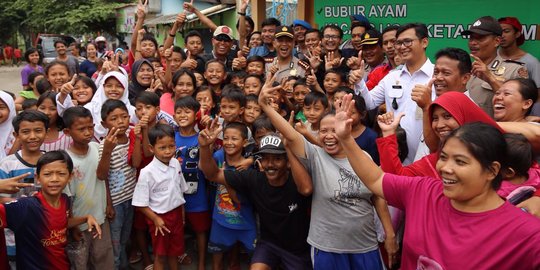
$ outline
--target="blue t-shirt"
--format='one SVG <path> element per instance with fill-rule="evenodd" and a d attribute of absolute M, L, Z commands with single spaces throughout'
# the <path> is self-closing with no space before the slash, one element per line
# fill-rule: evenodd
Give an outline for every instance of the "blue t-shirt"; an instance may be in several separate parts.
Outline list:
<path fill-rule="evenodd" d="M 214 208 L 212 218 L 221 225 L 227 228 L 238 230 L 251 230 L 255 228 L 254 212 L 253 207 L 248 198 L 237 192 L 236 195 L 241 204 L 239 205 L 233 201 L 224 185 L 218 184 L 216 191 Z M 223 149 L 221 149 L 214 153 L 214 159 L 221 169 L 225 163 L 225 155 Z M 235 167 L 227 165 L 224 169 L 234 171 Z"/>
<path fill-rule="evenodd" d="M 356 143 L 365 151 L 371 156 L 374 162 L 378 165 L 380 165 L 379 154 L 378 152 L 376 143 L 377 133 L 368 127 L 366 127 L 366 128 L 362 134 L 356 138 L 355 139 Z"/>
<path fill-rule="evenodd" d="M 206 190 L 206 179 L 203 173 L 198 167 L 199 157 L 198 134 L 186 137 L 181 135 L 179 132 L 175 132 L 176 152 L 176 158 L 181 164 L 181 168 L 189 190 L 184 195 L 185 201 L 186 199 L 185 208 L 185 212 L 201 212 L 209 210 L 208 201 Z"/>
<path fill-rule="evenodd" d="M 93 74 L 97 71 L 97 67 L 95 63 L 88 60 L 86 60 L 82 62 L 79 67 L 81 73 L 85 73 L 87 76 L 91 78 Z"/>

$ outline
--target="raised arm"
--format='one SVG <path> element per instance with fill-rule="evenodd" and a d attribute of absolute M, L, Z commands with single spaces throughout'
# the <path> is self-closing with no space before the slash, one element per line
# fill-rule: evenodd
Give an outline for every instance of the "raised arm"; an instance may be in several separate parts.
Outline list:
<path fill-rule="evenodd" d="M 342 102 L 339 107 L 337 107 L 335 119 L 336 119 L 336 133 L 350 163 L 354 171 L 363 183 L 376 195 L 384 199 L 383 186 L 382 187 L 384 173 L 362 149 L 357 144 L 351 134 L 352 122 L 353 121 L 351 117 L 354 104 L 351 93 L 344 97 Z"/>
<path fill-rule="evenodd" d="M 223 169 L 218 168 L 216 163 L 212 156 L 212 152 L 211 147 L 222 130 L 217 121 L 218 119 L 214 119 L 209 127 L 201 131 L 198 138 L 199 146 L 199 167 L 207 179 L 213 182 L 220 184 L 226 184 L 225 177 Z"/>
<path fill-rule="evenodd" d="M 245 46 L 247 46 L 247 42 L 246 38 L 248 34 L 247 31 L 245 24 L 246 20 L 245 18 L 246 16 L 246 12 L 249 2 L 249 0 L 242 0 L 242 2 L 240 6 L 238 11 L 239 17 L 239 25 L 238 29 L 239 35 L 239 48 L 241 49 Z"/>
<path fill-rule="evenodd" d="M 411 96 L 412 100 L 416 102 L 418 106 L 422 109 L 423 115 L 423 132 L 424 140 L 430 151 L 432 153 L 437 151 L 439 146 L 440 141 L 433 131 L 430 120 L 429 113 L 429 108 L 432 102 L 432 88 L 435 78 L 432 78 L 427 85 L 417 84 L 412 90 Z"/>
<path fill-rule="evenodd" d="M 169 31 L 168 35 L 164 43 L 164 48 L 168 48 L 172 46 L 174 42 L 174 39 L 178 30 L 178 29 L 182 28 L 183 25 L 186 19 L 186 14 L 187 13 L 183 12 L 178 14 L 175 21 L 173 25 Z"/>
<path fill-rule="evenodd" d="M 295 130 L 289 123 L 286 119 L 285 119 L 271 106 L 271 102 L 274 96 L 273 93 L 281 88 L 281 85 L 272 88 L 272 83 L 276 80 L 274 75 L 271 79 L 268 75 L 266 81 L 260 92 L 259 97 L 259 103 L 262 109 L 268 117 L 271 122 L 276 129 L 281 133 L 288 142 L 290 148 L 292 152 L 298 157 L 302 157 L 302 158 L 306 156 L 304 142 L 302 135 Z"/>
<path fill-rule="evenodd" d="M 307 172 L 306 168 L 302 165 L 298 159 L 292 152 L 289 148 L 287 142 L 285 148 L 286 149 L 292 176 L 297 188 L 297 191 L 304 196 L 308 196 L 312 194 L 313 190 L 313 185 L 311 175 Z"/>
<path fill-rule="evenodd" d="M 138 0 L 137 10 L 136 12 L 137 16 L 137 20 L 134 28 L 133 29 L 131 41 L 131 47 L 129 47 L 133 50 L 137 48 L 137 43 L 139 32 L 143 27 L 144 23 L 144 21 L 148 8 L 148 1 L 150 0 L 145 0 L 144 4 L 143 5 L 142 0 Z"/>
<path fill-rule="evenodd" d="M 525 136 L 530 143 L 536 155 L 540 153 L 540 125 L 531 123 L 523 122 L 496 122 L 505 132 L 510 133 L 520 133 Z"/>
<path fill-rule="evenodd" d="M 207 26 L 211 31 L 212 32 L 213 32 L 217 29 L 217 25 L 210 19 L 205 15 L 198 10 L 198 9 L 193 6 L 193 0 L 190 3 L 184 2 L 183 7 L 185 8 L 183 9 L 193 13 L 199 18 L 200 22 Z"/>

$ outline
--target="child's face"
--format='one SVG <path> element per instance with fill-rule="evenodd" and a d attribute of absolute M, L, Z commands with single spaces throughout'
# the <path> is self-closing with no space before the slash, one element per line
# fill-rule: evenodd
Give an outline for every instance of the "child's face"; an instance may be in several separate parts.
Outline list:
<path fill-rule="evenodd" d="M 341 82 L 341 80 L 337 73 L 329 73 L 325 75 L 325 76 L 323 84 L 325 89 L 327 93 L 333 94 L 338 87 L 340 86 Z"/>
<path fill-rule="evenodd" d="M 246 79 L 241 78 L 236 76 L 231 79 L 231 83 L 241 88 L 241 89 L 244 88 L 245 80 Z"/>
<path fill-rule="evenodd" d="M 321 101 L 318 101 L 310 105 L 304 104 L 303 109 L 304 115 L 305 115 L 308 122 L 312 124 L 317 124 L 320 120 L 326 109 L 323 105 Z"/>
<path fill-rule="evenodd" d="M 39 121 L 34 122 L 26 121 L 22 121 L 19 126 L 19 130 L 14 135 L 21 143 L 22 148 L 30 152 L 34 152 L 39 151 L 40 148 L 45 139 L 46 135 L 46 131 L 45 124 Z"/>
<path fill-rule="evenodd" d="M 203 75 L 197 72 L 195 73 L 194 74 L 196 79 L 196 83 L 197 85 L 195 86 L 199 87 L 202 86 L 204 82 L 204 78 Z"/>
<path fill-rule="evenodd" d="M 0 100 L 0 124 L 4 123 L 8 118 L 10 113 L 9 107 L 7 105 L 1 98 Z M 2 136 L 4 136 L 3 134 Z"/>
<path fill-rule="evenodd" d="M 152 82 L 153 76 L 153 70 L 151 66 L 146 63 L 145 63 L 143 64 L 142 64 L 139 70 L 136 75 L 137 82 L 141 85 L 144 86 L 150 86 Z"/>
<path fill-rule="evenodd" d="M 177 52 L 172 52 L 171 56 L 169 59 L 169 63 L 168 67 L 170 67 L 172 74 L 178 70 L 179 70 L 181 65 L 183 61 L 182 54 Z"/>
<path fill-rule="evenodd" d="M 114 77 L 110 77 L 105 81 L 104 86 L 104 91 L 105 95 L 108 99 L 112 99 L 119 100 L 123 95 L 125 90 L 123 85 L 115 78 Z"/>
<path fill-rule="evenodd" d="M 148 117 L 149 124 L 153 124 L 155 123 L 157 114 L 160 112 L 160 108 L 158 105 L 157 107 L 150 104 L 145 104 L 141 102 L 136 102 L 135 107 L 136 111 L 136 115 L 140 121 L 144 116 Z"/>
<path fill-rule="evenodd" d="M 187 108 L 180 108 L 182 107 L 175 109 L 175 111 L 174 118 L 177 124 L 182 128 L 190 127 L 195 125 L 196 117 L 196 112 L 191 109 Z"/>
<path fill-rule="evenodd" d="M 245 95 L 253 94 L 258 96 L 261 89 L 261 81 L 256 78 L 252 77 L 248 77 L 245 81 L 244 88 L 243 87 Z"/>
<path fill-rule="evenodd" d="M 352 122 L 352 126 L 355 127 L 361 124 L 361 120 L 363 119 L 363 115 L 353 106 L 353 108 L 352 112 L 351 117 L 353 121 Z"/>
<path fill-rule="evenodd" d="M 93 92 L 92 88 L 87 85 L 81 80 L 80 80 L 75 84 L 74 89 L 72 92 L 73 97 L 78 103 L 78 105 L 83 105 L 87 103 L 91 100 L 93 96 Z"/>
<path fill-rule="evenodd" d="M 169 162 L 173 157 L 175 155 L 176 149 L 175 139 L 174 137 L 164 136 L 166 137 L 158 138 L 155 143 L 155 144 L 150 147 L 151 150 L 154 154 L 157 159 L 164 163 L 169 164 Z"/>
<path fill-rule="evenodd" d="M 114 127 L 115 127 L 119 130 L 118 137 L 122 137 L 125 136 L 125 133 L 129 127 L 129 123 L 130 117 L 128 112 L 122 108 L 116 108 L 108 114 L 104 122 L 102 122 L 102 125 L 110 130 Z"/>
<path fill-rule="evenodd" d="M 211 110 L 215 105 L 213 101 L 211 92 L 209 91 L 203 91 L 196 94 L 196 101 L 202 106 L 200 107 L 206 111 L 207 111 Z"/>
<path fill-rule="evenodd" d="M 157 50 L 156 46 L 155 45 L 152 41 L 148 40 L 145 40 L 141 42 L 141 53 L 144 59 L 145 58 L 149 58 L 154 56 Z"/>
<path fill-rule="evenodd" d="M 223 147 L 225 154 L 231 156 L 242 152 L 243 148 L 246 143 L 246 139 L 242 137 L 242 133 L 238 130 L 234 128 L 230 128 L 225 130 L 223 138 Z"/>
<path fill-rule="evenodd" d="M 92 117 L 77 117 L 71 126 L 65 129 L 66 134 L 67 134 L 72 138 L 75 143 L 83 144 L 87 144 L 93 139 L 94 133 L 94 125 Z"/>
<path fill-rule="evenodd" d="M 220 105 L 220 115 L 224 120 L 226 122 L 231 122 L 235 121 L 240 118 L 244 110 L 244 108 L 240 106 L 241 105 L 237 102 L 226 99 L 222 99 Z"/>
<path fill-rule="evenodd" d="M 264 136 L 268 135 L 269 134 L 273 132 L 265 128 L 260 128 L 259 130 L 258 128 L 254 135 L 254 139 L 257 149 L 260 147 L 260 142 Z"/>
<path fill-rule="evenodd" d="M 47 75 L 47 79 L 51 85 L 53 90 L 54 89 L 60 89 L 62 85 L 66 83 L 70 80 L 69 73 L 69 72 L 65 66 L 57 64 L 49 68 Z"/>
<path fill-rule="evenodd" d="M 251 62 L 247 65 L 247 69 L 246 69 L 248 74 L 252 74 L 263 75 L 264 73 L 264 63 L 260 62 Z"/>
<path fill-rule="evenodd" d="M 332 104 L 336 104 L 337 101 L 340 105 L 343 98 L 346 94 L 347 93 L 342 91 L 340 92 L 335 93 L 333 97 L 333 100 Z"/>
<path fill-rule="evenodd" d="M 39 175 L 35 176 L 37 183 L 41 184 L 42 192 L 47 195 L 52 196 L 60 196 L 63 190 L 68 183 L 72 175 L 69 171 L 66 163 L 58 160 L 53 162 L 46 164 L 41 168 Z"/>
<path fill-rule="evenodd" d="M 51 99 L 47 98 L 38 106 L 38 111 L 43 112 L 49 119 L 49 123 L 52 125 L 56 124 L 58 117 L 57 107 L 56 107 Z"/>
<path fill-rule="evenodd" d="M 258 103 L 257 102 L 249 101 L 251 102 L 247 102 L 245 110 L 243 115 L 244 117 L 244 122 L 247 124 L 253 124 L 253 123 L 261 114 L 261 109 Z"/>
<path fill-rule="evenodd" d="M 189 37 L 187 42 L 185 45 L 187 50 L 194 56 L 199 54 L 202 50 L 202 43 L 201 38 L 200 38 L 196 36 L 191 36 L 193 37 Z"/>
<path fill-rule="evenodd" d="M 184 74 L 179 77 L 177 82 L 174 88 L 174 94 L 176 99 L 179 99 L 183 97 L 190 96 L 194 93 L 195 89 L 195 87 L 192 80 L 190 76 L 186 74 Z"/>
<path fill-rule="evenodd" d="M 293 87 L 297 80 L 295 79 L 291 79 L 285 83 L 285 85 L 283 89 L 285 91 L 285 95 L 289 100 L 293 98 L 294 94 L 293 93 Z"/>
<path fill-rule="evenodd" d="M 293 92 L 293 96 L 295 104 L 300 105 L 298 106 L 303 107 L 305 97 L 310 91 L 308 87 L 304 85 L 298 85 L 294 88 Z"/>
<path fill-rule="evenodd" d="M 226 75 L 224 69 L 222 65 L 214 62 L 215 63 L 210 63 L 205 71 L 204 76 L 208 83 L 208 84 L 213 85 L 220 85 L 224 80 Z"/>

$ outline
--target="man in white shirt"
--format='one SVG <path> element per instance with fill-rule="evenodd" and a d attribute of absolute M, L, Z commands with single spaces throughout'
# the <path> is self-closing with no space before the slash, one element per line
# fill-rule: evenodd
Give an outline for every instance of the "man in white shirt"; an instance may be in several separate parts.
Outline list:
<path fill-rule="evenodd" d="M 404 111 L 405 115 L 401 121 L 401 127 L 406 131 L 409 153 L 403 164 L 407 165 L 413 161 L 422 133 L 422 110 L 418 106 L 411 98 L 412 89 L 418 84 L 427 85 L 432 77 L 434 66 L 427 57 L 425 51 L 428 45 L 428 31 L 425 24 L 417 23 L 409 23 L 399 27 L 396 34 L 395 50 L 401 55 L 404 62 L 404 69 L 391 71 L 376 87 L 369 91 L 364 81 L 361 79 L 363 75 L 363 68 L 351 72 L 349 76 L 349 81 L 355 84 L 354 88 L 355 94 L 360 95 L 365 99 L 368 110 L 374 109 L 385 102 L 387 111 L 396 114 Z"/>

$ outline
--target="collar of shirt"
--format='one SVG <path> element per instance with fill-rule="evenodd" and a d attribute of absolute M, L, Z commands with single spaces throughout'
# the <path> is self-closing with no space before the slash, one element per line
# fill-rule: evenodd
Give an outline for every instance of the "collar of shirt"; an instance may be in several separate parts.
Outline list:
<path fill-rule="evenodd" d="M 420 69 L 414 73 L 421 71 L 427 76 L 432 77 L 434 66 L 431 62 L 429 58 L 428 57 Z M 406 65 L 405 64 L 401 70 L 401 74 L 406 73 L 410 74 Z M 411 75 L 412 77 L 412 74 Z"/>
<path fill-rule="evenodd" d="M 165 172 L 170 169 L 169 168 L 173 167 L 171 163 L 172 159 L 169 162 L 169 164 L 165 164 L 161 161 L 155 157 L 154 157 L 152 161 L 152 166 L 157 169 L 161 172 Z"/>

